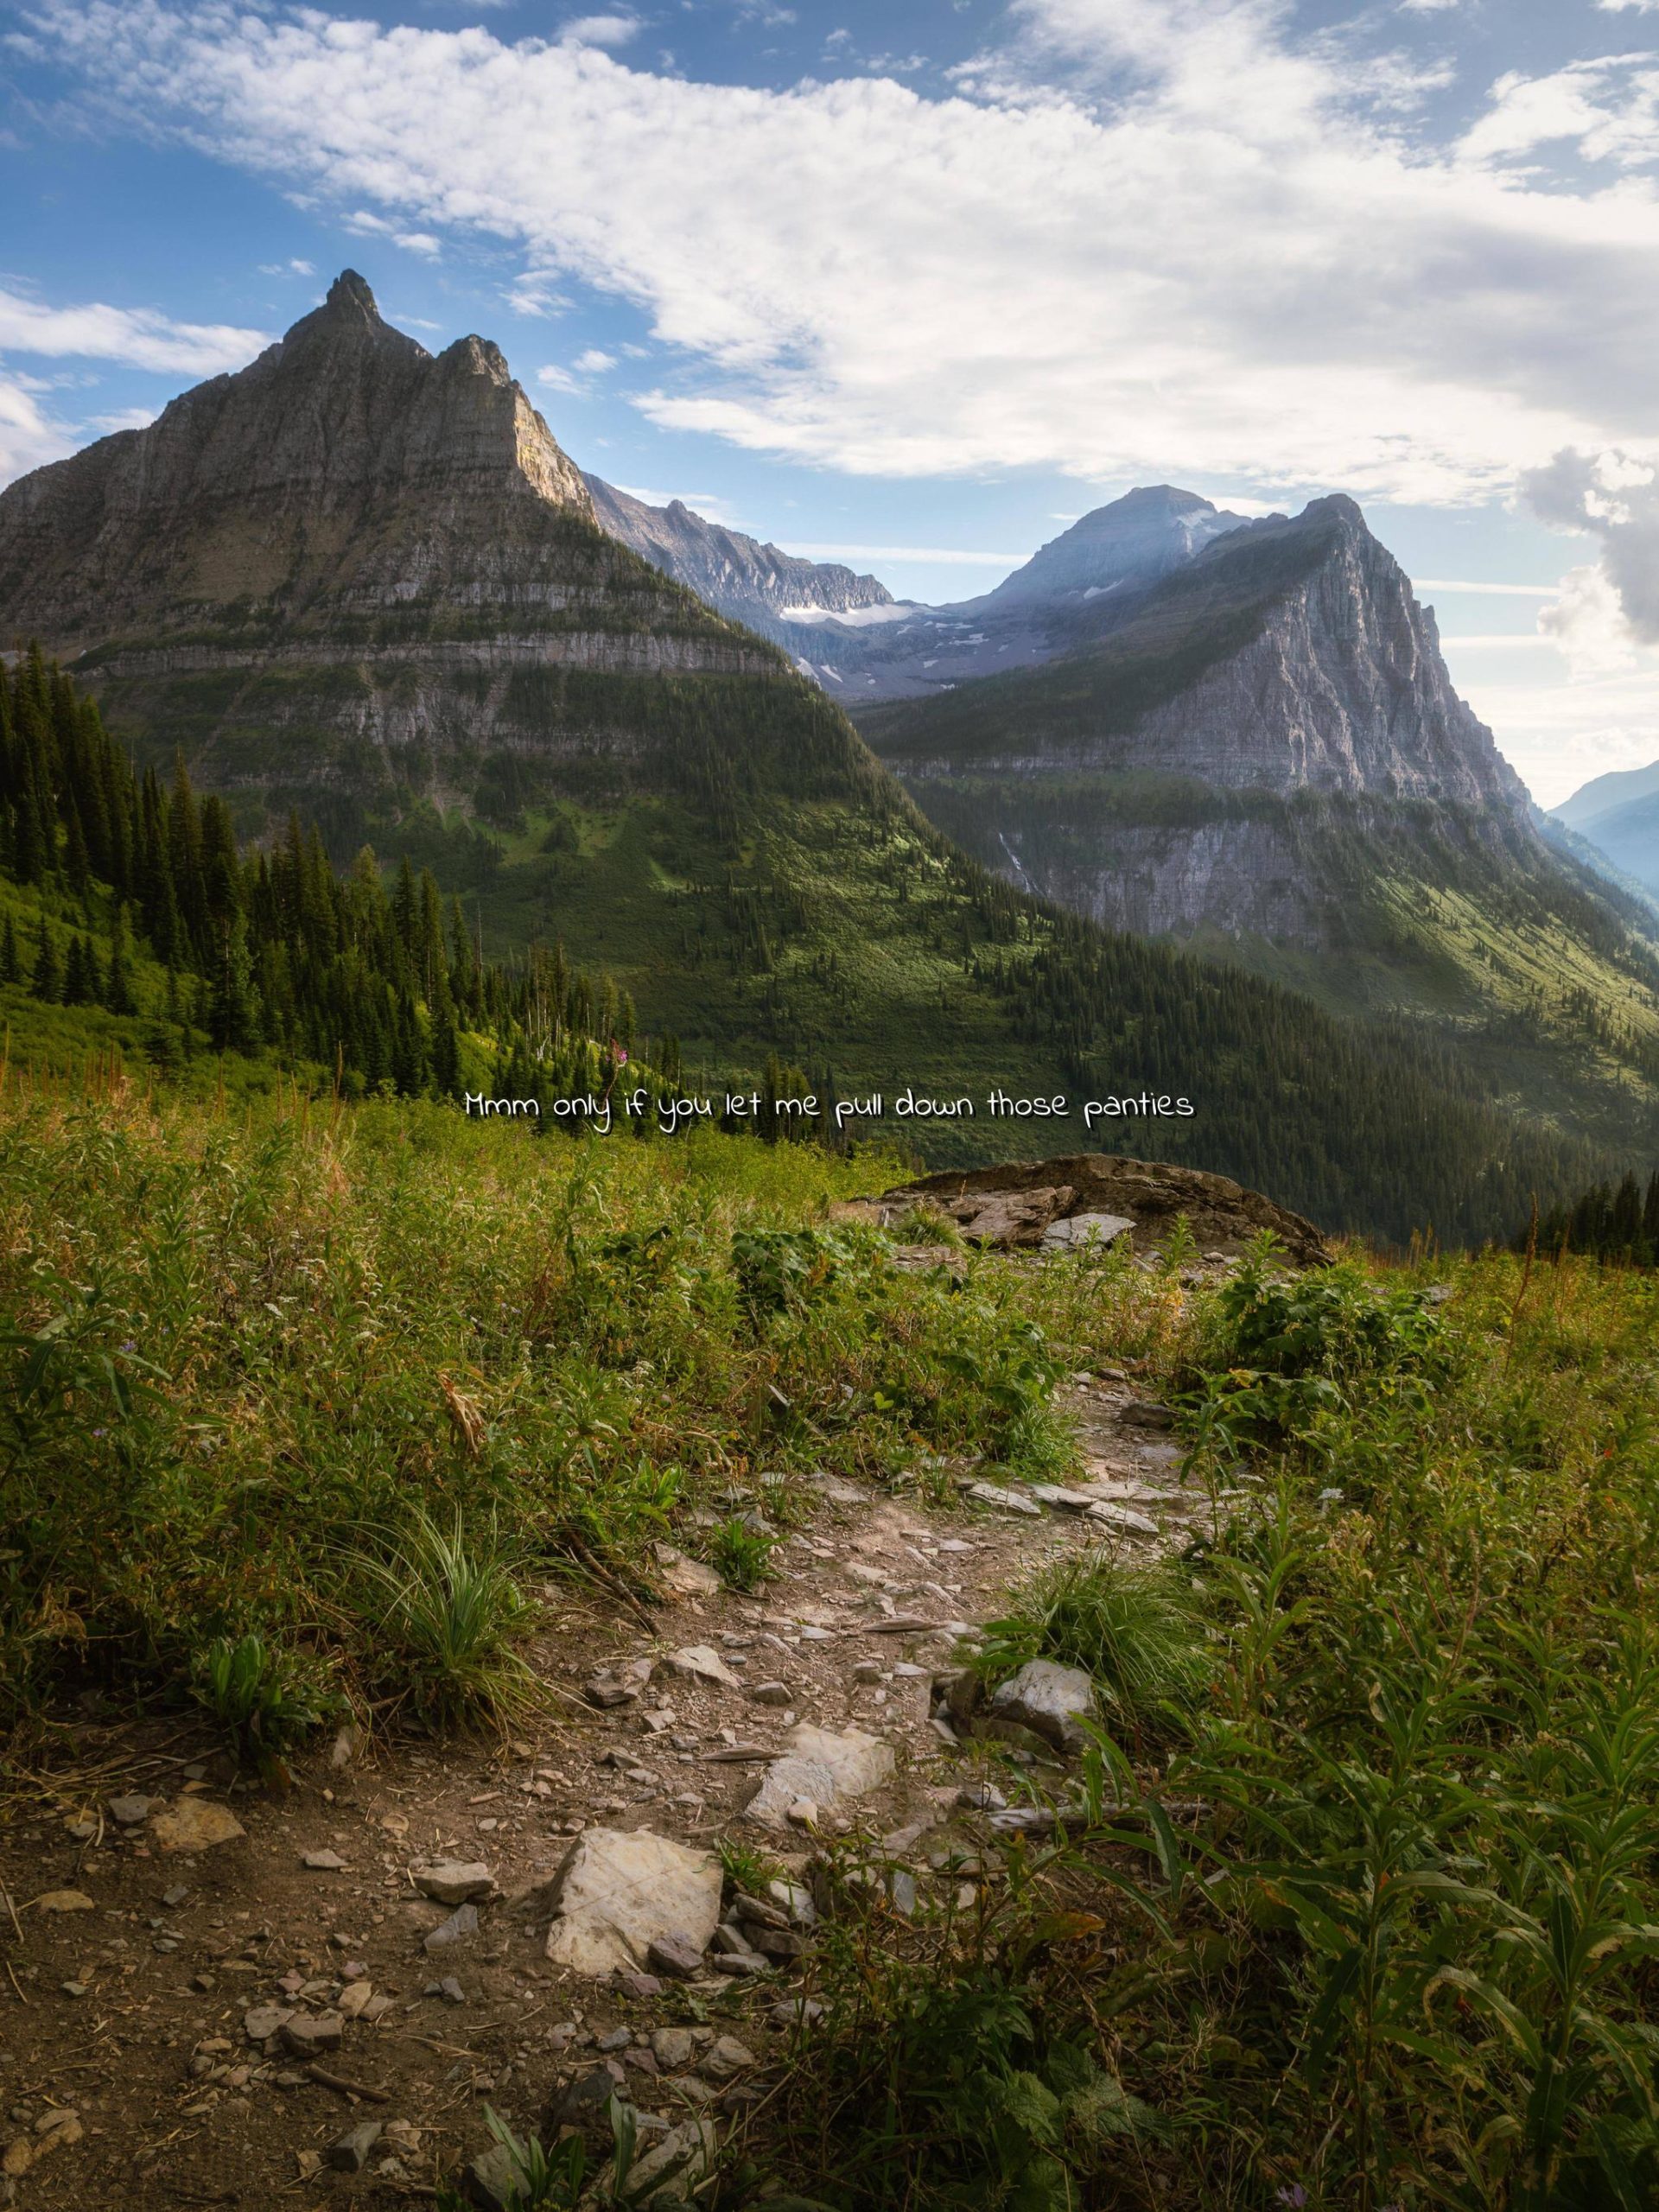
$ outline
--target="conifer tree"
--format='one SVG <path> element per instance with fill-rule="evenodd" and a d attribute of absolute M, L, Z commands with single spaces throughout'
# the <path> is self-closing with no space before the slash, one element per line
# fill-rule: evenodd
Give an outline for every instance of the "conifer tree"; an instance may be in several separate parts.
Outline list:
<path fill-rule="evenodd" d="M 21 968 L 13 918 L 8 911 L 0 931 L 0 983 L 16 984 L 21 979 Z"/>
<path fill-rule="evenodd" d="M 45 1002 L 54 1002 L 59 999 L 62 986 L 62 969 L 49 925 L 43 917 L 41 924 L 40 944 L 30 986 L 33 995 Z"/>

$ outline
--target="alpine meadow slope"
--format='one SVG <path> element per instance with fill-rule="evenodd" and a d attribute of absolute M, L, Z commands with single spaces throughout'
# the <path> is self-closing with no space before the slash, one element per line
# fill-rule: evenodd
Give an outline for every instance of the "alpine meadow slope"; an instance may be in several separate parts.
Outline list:
<path fill-rule="evenodd" d="M 465 338 L 435 358 L 382 320 L 366 283 L 347 271 L 320 307 L 245 370 L 188 391 L 146 429 L 119 433 L 16 482 L 0 499 L 0 633 L 38 637 L 95 696 L 111 733 L 143 766 L 183 760 L 198 788 L 224 796 L 244 836 L 275 837 L 292 809 L 317 823 L 338 862 L 365 842 L 429 868 L 490 955 L 540 940 L 633 997 L 643 1031 L 678 1035 L 688 1077 L 753 1074 L 774 1051 L 841 1092 L 977 1096 L 976 1121 L 896 1126 L 934 1158 L 1082 1148 L 1085 1142 L 1228 1172 L 1332 1227 L 1475 1236 L 1507 1230 L 1535 1191 L 1548 1204 L 1623 1160 L 1498 1109 L 1480 1075 L 1435 1039 L 1355 1028 L 1262 980 L 1077 919 L 1001 880 L 926 822 L 832 702 L 775 646 L 711 609 L 600 529 L 587 486 L 487 340 Z M 1077 1100 L 1143 1093 L 1190 1096 L 1195 1114 L 1078 1126 Z M 1072 1101 L 1071 1124 L 986 1120 L 991 1085 Z"/>

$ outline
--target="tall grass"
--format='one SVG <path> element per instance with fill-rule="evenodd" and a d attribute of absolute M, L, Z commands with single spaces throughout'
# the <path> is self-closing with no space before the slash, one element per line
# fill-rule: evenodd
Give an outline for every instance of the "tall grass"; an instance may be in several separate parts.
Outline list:
<path fill-rule="evenodd" d="M 830 1959 L 830 2028 L 792 2091 L 798 2141 L 856 2177 L 848 2205 L 1288 2207 L 1578 2212 L 1659 2203 L 1659 2041 L 1652 2025 L 1659 1938 L 1659 1402 L 1654 1376 L 1659 1292 L 1649 1280 L 1574 1261 L 1533 1269 L 1505 1255 L 1457 1263 L 1449 1301 L 1427 1302 L 1412 1272 L 1350 1263 L 1323 1278 L 1281 1282 L 1265 1255 L 1226 1292 L 1202 1294 L 1160 1364 L 1185 1396 L 1194 1470 L 1255 1497 L 1215 1544 L 1192 1548 L 1215 1657 L 1179 1727 L 1150 1747 L 1120 1726 L 1115 1779 L 1131 1802 L 1041 1857 L 1017 1847 L 994 1910 L 961 1916 L 944 1879 L 912 1923 L 852 1908 L 856 1940 Z M 1007 1658 L 1046 1648 L 1113 1676 L 1114 1639 L 1094 1631 L 1101 1588 L 1083 1566 L 1019 1592 L 1000 1635 Z M 1085 2140 L 1066 2101 L 1078 2053 L 1138 2113 L 1128 2144 Z M 872 2072 L 877 2052 L 921 2037 L 909 2075 Z M 969 2049 L 961 2009 L 1003 2024 L 996 2045 Z"/>
<path fill-rule="evenodd" d="M 492 1702 L 467 1654 L 506 1653 L 527 1616 L 507 1595 L 564 1574 L 649 1606 L 653 1538 L 703 1548 L 696 1516 L 738 1491 L 775 1522 L 798 1477 L 828 1467 L 897 1482 L 931 1455 L 1065 1453 L 1047 1401 L 1052 1376 L 1090 1351 L 1104 1312 L 1082 1269 L 1065 1262 L 1036 1281 L 970 1255 L 960 1281 L 895 1269 L 884 1233 L 825 1224 L 830 1199 L 891 1180 L 893 1165 L 704 1134 L 668 1143 L 568 1139 L 475 1122 L 435 1103 L 206 1105 L 123 1089 L 81 1102 L 21 1090 L 14 1077 L 0 1103 L 0 1705 L 15 1722 L 68 1689 L 167 1694 L 211 1683 L 213 1656 L 258 1637 L 264 1689 L 231 1675 L 208 1701 L 251 1747 L 251 1713 L 271 1684 L 296 1685 L 296 1713 L 342 1695 L 359 1712 L 448 1713 Z"/>

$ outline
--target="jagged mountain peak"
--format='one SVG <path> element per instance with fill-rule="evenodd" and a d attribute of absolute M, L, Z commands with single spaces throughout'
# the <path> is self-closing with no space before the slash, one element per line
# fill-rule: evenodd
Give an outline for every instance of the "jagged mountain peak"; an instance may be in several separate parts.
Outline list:
<path fill-rule="evenodd" d="M 248 366 L 185 391 L 148 428 L 109 437 L 19 480 L 0 495 L 0 615 L 71 652 L 119 638 L 211 627 L 216 607 L 254 607 L 284 620 L 354 598 L 362 606 L 453 593 L 460 604 L 530 588 L 508 580 L 499 543 L 521 526 L 556 533 L 560 514 L 594 519 L 586 486 L 492 340 L 469 334 L 436 357 L 383 318 L 365 279 L 346 269 L 318 306 Z M 524 575 L 567 557 L 553 538 L 524 557 Z"/>

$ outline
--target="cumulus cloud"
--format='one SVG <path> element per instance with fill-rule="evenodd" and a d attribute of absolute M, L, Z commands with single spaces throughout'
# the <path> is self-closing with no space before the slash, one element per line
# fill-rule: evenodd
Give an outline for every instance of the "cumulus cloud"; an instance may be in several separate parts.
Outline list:
<path fill-rule="evenodd" d="M 1615 448 L 1591 454 L 1569 448 L 1522 477 L 1522 493 L 1544 522 L 1593 537 L 1600 542 L 1599 563 L 1572 572 L 1560 603 L 1541 614 L 1540 627 L 1577 648 L 1590 665 L 1618 666 L 1627 664 L 1611 657 L 1636 644 L 1659 645 L 1659 468 L 1652 460 Z"/>
<path fill-rule="evenodd" d="M 264 333 L 229 326 L 181 323 L 153 310 L 118 308 L 100 303 L 53 308 L 11 291 L 0 289 L 0 351 L 107 359 L 144 370 L 204 377 L 243 365 L 270 340 Z"/>
<path fill-rule="evenodd" d="M 1019 0 L 1008 40 L 938 96 L 868 76 L 772 90 L 656 75 L 588 42 L 504 41 L 480 25 L 454 32 L 193 0 L 36 0 L 34 32 L 104 99 L 296 189 L 372 211 L 404 242 L 470 232 L 523 255 L 518 305 L 543 313 L 576 283 L 636 304 L 675 365 L 634 400 L 656 423 L 807 461 L 893 475 L 1056 467 L 1090 480 L 1193 476 L 1263 490 L 1332 484 L 1401 500 L 1462 500 L 1501 492 L 1554 451 L 1659 442 L 1659 202 L 1630 171 L 1659 147 L 1654 68 L 1639 55 L 1501 82 L 1462 141 L 1437 147 L 1400 122 L 1410 73 L 1332 36 L 1300 37 L 1281 0 Z"/>
<path fill-rule="evenodd" d="M 607 48 L 625 45 L 637 36 L 642 27 L 639 18 L 629 11 L 588 15 L 569 20 L 559 27 L 558 37 L 563 43 Z"/>
<path fill-rule="evenodd" d="M 45 413 L 34 392 L 26 388 L 27 381 L 0 372 L 0 485 L 72 451 L 75 441 L 69 430 Z"/>

